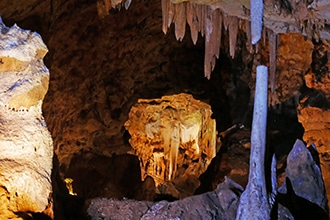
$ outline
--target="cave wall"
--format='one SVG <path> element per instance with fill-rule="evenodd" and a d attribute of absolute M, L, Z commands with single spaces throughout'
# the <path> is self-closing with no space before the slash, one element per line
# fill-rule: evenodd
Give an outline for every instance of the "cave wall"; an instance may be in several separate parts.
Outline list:
<path fill-rule="evenodd" d="M 111 10 L 109 15 L 102 19 L 97 15 L 96 1 L 88 0 L 56 1 L 42 1 L 34 0 L 23 6 L 17 1 L 11 1 L 7 6 L 5 1 L 0 2 L 1 14 L 8 25 L 16 22 L 23 28 L 38 31 L 43 37 L 49 49 L 45 61 L 50 71 L 50 87 L 43 104 L 43 112 L 54 141 L 55 152 L 59 162 L 59 172 L 62 179 L 69 177 L 74 179 L 73 187 L 80 196 L 88 198 L 104 195 L 119 198 L 136 196 L 129 190 L 139 186 L 140 177 L 137 158 L 126 153 L 132 149 L 127 142 L 128 138 L 123 125 L 127 119 L 130 108 L 140 98 L 158 98 L 164 95 L 185 92 L 211 104 L 219 131 L 226 129 L 234 123 L 241 122 L 249 125 L 253 96 L 254 88 L 255 67 L 260 64 L 268 64 L 269 49 L 266 41 L 261 41 L 258 55 L 253 55 L 248 52 L 246 46 L 246 34 L 239 32 L 234 60 L 229 57 L 229 37 L 226 31 L 222 29 L 223 35 L 220 57 L 209 81 L 204 76 L 204 40 L 200 35 L 197 45 L 192 44 L 188 31 L 182 42 L 176 42 L 173 25 L 165 36 L 162 30 L 161 8 L 159 1 L 133 1 L 128 10 Z M 305 75 L 311 68 L 314 46 L 312 42 L 297 34 L 283 34 L 279 38 L 275 93 L 270 93 L 270 103 L 275 112 L 291 117 L 286 121 L 297 120 L 296 107 L 300 95 L 309 90 L 305 89 Z M 271 120 L 272 125 L 282 123 L 277 120 Z M 130 184 L 125 185 L 132 174 L 134 173 Z M 90 180 L 91 176 L 98 181 Z"/>

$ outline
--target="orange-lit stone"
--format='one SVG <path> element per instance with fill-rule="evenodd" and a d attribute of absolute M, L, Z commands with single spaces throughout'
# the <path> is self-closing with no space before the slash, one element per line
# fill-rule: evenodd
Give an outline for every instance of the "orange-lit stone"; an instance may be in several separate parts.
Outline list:
<path fill-rule="evenodd" d="M 133 106 L 129 114 L 129 119 L 124 125 L 131 135 L 130 143 L 140 160 L 142 180 L 148 175 L 154 178 L 156 186 L 160 193 L 170 194 L 176 197 L 182 197 L 185 193 L 180 192 L 180 188 L 184 191 L 194 191 L 199 185 L 198 177 L 206 170 L 212 159 L 216 154 L 216 133 L 215 120 L 211 118 L 212 111 L 209 105 L 200 101 L 196 100 L 190 95 L 181 93 L 177 95 L 165 96 L 159 99 L 140 99 L 137 104 Z"/>

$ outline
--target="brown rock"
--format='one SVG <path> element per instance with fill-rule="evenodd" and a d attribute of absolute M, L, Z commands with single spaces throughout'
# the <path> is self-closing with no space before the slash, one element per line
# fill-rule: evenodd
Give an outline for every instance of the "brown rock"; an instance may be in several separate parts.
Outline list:
<path fill-rule="evenodd" d="M 142 181 L 148 175 L 154 178 L 156 186 L 161 193 L 168 194 L 177 197 L 182 197 L 183 193 L 178 192 L 181 191 L 185 192 L 188 187 L 193 193 L 199 184 L 198 177 L 205 171 L 216 153 L 216 139 L 215 120 L 211 119 L 211 107 L 207 104 L 200 101 L 196 100 L 190 95 L 182 93 L 177 95 L 165 96 L 159 99 L 140 99 L 137 104 L 133 106 L 129 114 L 129 119 L 124 125 L 131 135 L 130 142 L 140 160 Z M 171 181 L 174 185 L 174 187 L 167 183 Z M 192 184 L 189 180 L 194 180 Z M 187 186 L 188 183 L 192 188 Z"/>

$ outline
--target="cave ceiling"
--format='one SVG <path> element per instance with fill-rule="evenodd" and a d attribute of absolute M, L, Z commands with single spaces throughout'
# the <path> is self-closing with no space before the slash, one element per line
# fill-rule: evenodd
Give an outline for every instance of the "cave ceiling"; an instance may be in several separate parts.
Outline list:
<path fill-rule="evenodd" d="M 244 31 L 249 39 L 251 39 L 250 22 L 251 18 L 250 13 L 250 0 L 225 0 L 160 0 L 162 7 L 163 26 L 162 29 L 165 35 L 172 22 L 175 24 L 175 35 L 177 40 L 182 40 L 186 32 L 186 22 L 189 25 L 191 34 L 192 41 L 196 44 L 199 32 L 206 37 L 205 48 L 204 74 L 208 79 L 215 66 L 215 59 L 219 57 L 219 53 L 221 42 L 221 31 L 222 27 L 229 30 L 230 40 L 230 55 L 234 58 L 237 34 L 239 29 Z M 301 0 L 300 1 L 288 0 L 279 1 L 273 0 L 264 0 L 263 29 L 263 37 L 265 41 L 268 34 L 269 45 L 271 45 L 270 60 L 275 59 L 277 34 L 293 32 L 299 33 L 310 39 L 321 40 L 330 40 L 330 6 L 330 2 L 326 0 L 309 1 Z M 48 26 L 67 9 L 71 7 L 79 11 L 79 7 L 75 7 L 74 1 L 60 1 L 52 0 L 48 1 L 34 0 L 29 1 L 1 1 L 0 6 L 0 15 L 6 18 L 10 23 L 19 22 L 25 23 L 41 21 L 42 20 L 48 22 Z M 111 9 L 116 8 L 119 10 L 122 8 L 128 9 L 133 0 L 102 0 L 92 1 L 84 0 L 83 2 L 94 2 L 97 11 L 100 19 L 105 19 Z M 274 61 L 270 61 L 270 66 L 274 66 L 270 70 L 271 78 L 274 78 L 275 67 Z M 251 53 L 254 49 L 249 45 Z"/>

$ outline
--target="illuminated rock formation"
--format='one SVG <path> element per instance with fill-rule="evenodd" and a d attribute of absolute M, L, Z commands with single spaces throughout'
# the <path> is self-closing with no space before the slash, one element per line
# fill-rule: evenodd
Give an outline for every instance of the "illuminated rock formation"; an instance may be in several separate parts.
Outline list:
<path fill-rule="evenodd" d="M 52 190 L 50 176 L 51 176 L 53 149 L 51 137 L 41 112 L 42 101 L 48 89 L 49 73 L 42 60 L 48 50 L 40 37 L 37 33 L 23 30 L 15 25 L 9 28 L 0 21 L 0 124 L 0 219 L 6 219 L 18 217 L 13 213 L 26 213 L 43 212 L 49 204 Z"/>
<path fill-rule="evenodd" d="M 312 55 L 314 59 L 309 72 L 304 77 L 306 86 L 311 89 L 300 101 L 298 108 L 298 121 L 301 123 L 305 130 L 303 138 L 309 147 L 313 143 L 316 147 L 320 155 L 320 161 L 322 173 L 324 179 L 328 200 L 330 199 L 330 171 L 329 167 L 330 165 L 329 161 L 330 155 L 330 81 L 329 74 L 330 62 L 329 58 L 330 46 L 326 41 L 322 43 L 316 44 Z"/>
<path fill-rule="evenodd" d="M 216 133 L 215 120 L 211 118 L 212 111 L 210 105 L 194 99 L 191 95 L 185 94 L 177 94 L 179 95 L 165 96 L 159 99 L 140 99 L 137 104 L 133 106 L 129 114 L 129 119 L 124 125 L 131 135 L 130 142 L 140 160 L 142 180 L 148 175 L 154 178 L 156 187 L 161 193 L 170 194 L 176 197 L 182 197 L 186 193 L 193 193 L 199 184 L 198 177 L 206 170 L 212 159 L 216 154 Z"/>

